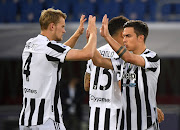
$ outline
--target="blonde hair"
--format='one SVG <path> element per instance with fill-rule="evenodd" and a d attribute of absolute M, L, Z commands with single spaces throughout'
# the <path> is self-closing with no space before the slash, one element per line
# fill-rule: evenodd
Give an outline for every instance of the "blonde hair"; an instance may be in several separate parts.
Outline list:
<path fill-rule="evenodd" d="M 41 30 L 46 30 L 47 29 L 49 24 L 52 23 L 56 24 L 55 25 L 59 22 L 59 18 L 62 17 L 65 19 L 67 18 L 65 17 L 67 17 L 65 13 L 64 13 L 60 10 L 58 9 L 56 10 L 52 8 L 48 8 L 50 9 L 44 10 L 41 12 L 41 17 L 40 15 L 39 21 L 41 28 Z"/>

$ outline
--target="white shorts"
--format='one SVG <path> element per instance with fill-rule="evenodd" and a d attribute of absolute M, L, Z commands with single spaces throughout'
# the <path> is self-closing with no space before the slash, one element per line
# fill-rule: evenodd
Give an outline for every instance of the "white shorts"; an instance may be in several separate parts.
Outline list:
<path fill-rule="evenodd" d="M 63 123 L 58 123 L 52 120 L 53 119 L 48 119 L 44 124 L 40 125 L 32 126 L 28 126 L 30 127 L 20 125 L 20 130 L 66 130 L 66 129 Z"/>

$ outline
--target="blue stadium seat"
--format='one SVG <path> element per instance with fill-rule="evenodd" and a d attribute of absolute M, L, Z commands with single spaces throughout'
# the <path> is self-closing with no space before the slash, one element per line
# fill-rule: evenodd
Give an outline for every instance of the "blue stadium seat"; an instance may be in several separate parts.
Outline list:
<path fill-rule="evenodd" d="M 161 11 L 163 16 L 167 16 L 167 15 L 171 14 L 171 4 L 167 4 L 163 6 Z"/>
<path fill-rule="evenodd" d="M 144 17 L 146 13 L 146 3 L 141 0 L 132 0 L 134 1 L 130 0 L 125 0 L 124 5 L 124 14 L 127 18 L 135 20 L 144 20 Z"/>
<path fill-rule="evenodd" d="M 1 0 L 0 3 L 0 22 L 7 23 L 17 22 L 16 21 L 17 9 L 17 5 L 16 1 L 8 0 Z"/>
<path fill-rule="evenodd" d="M 106 14 L 107 14 L 109 19 L 110 19 L 117 16 L 121 15 L 123 12 L 123 7 L 122 9 L 123 5 L 123 1 L 121 0 L 98 0 L 97 6 L 98 20 L 99 21 L 101 21 L 105 13 Z"/>
<path fill-rule="evenodd" d="M 175 7 L 175 12 L 176 14 L 180 14 L 180 4 L 176 4 Z"/>
<path fill-rule="evenodd" d="M 150 21 L 152 21 L 150 22 L 156 21 L 156 13 L 157 9 L 155 8 L 157 8 L 157 4 L 156 0 L 147 0 L 146 13 L 148 14 L 148 18 L 145 20 Z"/>
<path fill-rule="evenodd" d="M 79 21 L 80 18 L 83 13 L 87 18 L 89 14 L 94 15 L 95 15 L 95 7 L 94 2 L 91 2 L 91 0 L 76 0 L 73 2 L 72 9 L 72 19 L 70 20 L 75 21 Z"/>
<path fill-rule="evenodd" d="M 7 3 L 5 2 L 0 1 L 0 21 L 1 23 L 7 21 L 5 20 L 6 14 L 4 11 L 7 9 Z"/>
<path fill-rule="evenodd" d="M 68 0 L 61 0 L 63 1 L 57 0 L 46 0 L 45 3 L 45 9 L 50 8 L 59 9 L 63 12 L 67 14 L 70 12 L 70 1 Z"/>
<path fill-rule="evenodd" d="M 42 8 L 43 10 L 42 6 L 43 8 L 41 1 L 39 0 L 21 0 L 20 3 L 20 8 L 21 18 L 21 22 L 38 22 L 39 20 L 40 15 L 41 13 Z"/>

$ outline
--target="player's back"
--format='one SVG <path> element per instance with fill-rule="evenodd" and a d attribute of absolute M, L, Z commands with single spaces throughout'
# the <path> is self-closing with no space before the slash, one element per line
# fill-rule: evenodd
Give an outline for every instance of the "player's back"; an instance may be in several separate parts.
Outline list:
<path fill-rule="evenodd" d="M 89 130 L 93 130 L 95 129 L 99 130 L 103 130 L 106 128 L 113 129 L 115 130 L 117 126 L 117 120 L 121 115 L 121 110 L 122 106 L 121 99 L 121 91 L 118 85 L 117 75 L 113 70 L 107 69 L 100 67 L 95 66 L 92 62 L 92 60 L 88 60 L 87 68 L 86 72 L 91 74 L 90 75 L 90 89 L 89 96 L 90 114 L 90 119 Z M 110 44 L 107 44 L 97 49 L 103 57 L 108 58 L 118 58 L 118 55 L 112 49 L 109 45 Z"/>

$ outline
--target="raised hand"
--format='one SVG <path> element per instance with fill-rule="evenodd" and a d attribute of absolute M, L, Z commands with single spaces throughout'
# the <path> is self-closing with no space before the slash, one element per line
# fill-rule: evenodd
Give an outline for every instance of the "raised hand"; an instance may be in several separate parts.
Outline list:
<path fill-rule="evenodd" d="M 102 20 L 102 27 L 100 29 L 100 33 L 102 37 L 108 37 L 106 36 L 111 35 L 109 34 L 108 25 L 108 20 L 110 19 L 107 18 L 107 14 L 105 14 Z"/>
<path fill-rule="evenodd" d="M 89 15 L 88 22 L 88 27 L 86 33 L 86 34 L 90 35 L 89 34 L 93 33 L 97 34 L 96 21 L 96 17 L 91 15 Z"/>
<path fill-rule="evenodd" d="M 78 30 L 79 35 L 82 35 L 84 31 L 84 23 L 87 19 L 86 20 L 85 15 L 81 15 L 80 22 L 80 24 L 77 30 Z"/>

